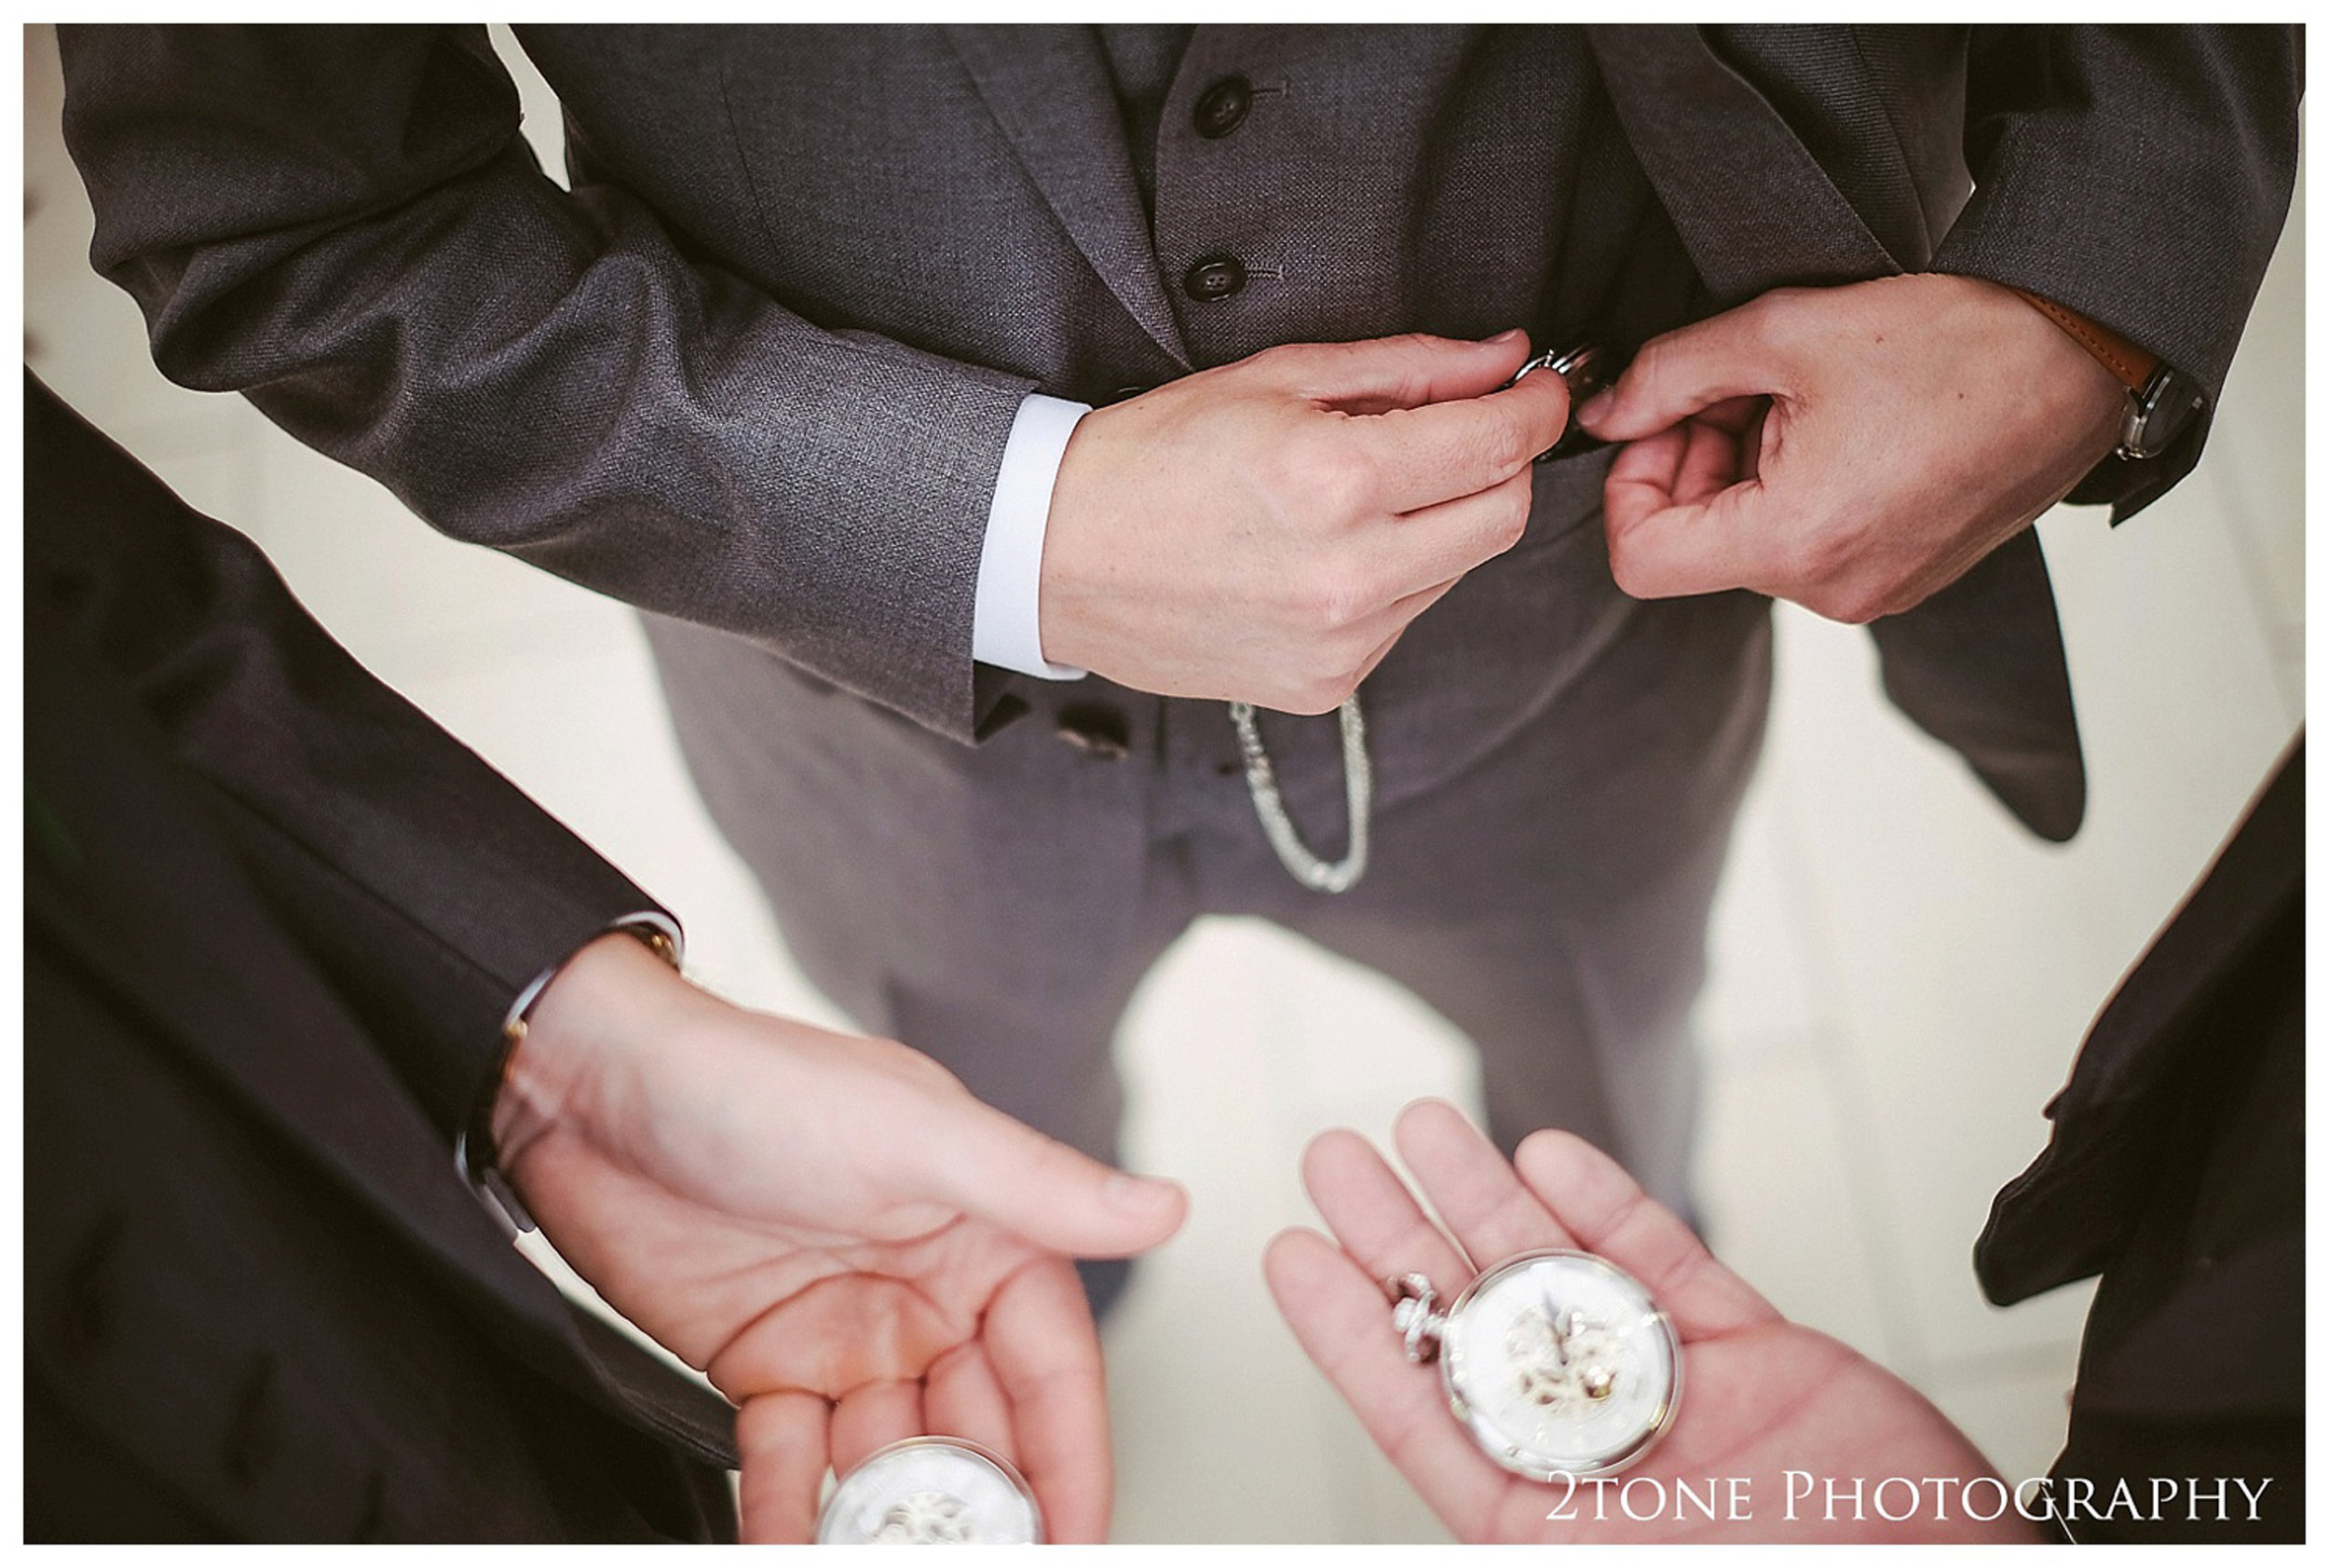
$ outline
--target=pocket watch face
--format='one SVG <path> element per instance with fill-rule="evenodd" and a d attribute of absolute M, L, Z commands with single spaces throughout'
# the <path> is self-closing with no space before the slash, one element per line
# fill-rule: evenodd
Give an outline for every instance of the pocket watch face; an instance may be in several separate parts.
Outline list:
<path fill-rule="evenodd" d="M 927 1438 L 907 1439 L 877 1452 L 841 1479 L 824 1504 L 818 1526 L 817 1544 L 939 1545 L 997 1545 L 1042 1543 L 1041 1515 L 1030 1490 L 1008 1462 L 978 1446 L 960 1439 Z"/>
<path fill-rule="evenodd" d="M 1511 1258 L 1482 1275 L 1451 1307 L 1441 1336 L 1441 1370 L 1451 1405 L 1485 1452 L 1505 1467 L 1538 1479 L 1615 1471 L 1640 1457 L 1671 1422 L 1679 1391 L 1680 1344 L 1669 1321 L 1633 1277 L 1600 1258 L 1573 1251 L 1542 1251 Z"/>

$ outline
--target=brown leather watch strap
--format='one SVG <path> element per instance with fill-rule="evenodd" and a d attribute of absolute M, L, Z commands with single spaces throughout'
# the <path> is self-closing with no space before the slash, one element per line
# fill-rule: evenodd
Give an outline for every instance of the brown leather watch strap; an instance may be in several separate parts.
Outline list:
<path fill-rule="evenodd" d="M 2084 348 L 2132 393 L 2141 394 L 2158 366 L 2157 357 L 2117 334 L 2049 299 L 2016 287 L 2012 291 L 2050 320 Z"/>

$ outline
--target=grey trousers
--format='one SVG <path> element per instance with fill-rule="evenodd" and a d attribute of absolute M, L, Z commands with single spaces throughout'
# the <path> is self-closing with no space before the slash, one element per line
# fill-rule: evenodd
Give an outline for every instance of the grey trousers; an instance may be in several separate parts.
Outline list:
<path fill-rule="evenodd" d="M 731 637 L 649 616 L 648 629 L 683 748 L 710 812 L 766 888 L 788 945 L 811 978 L 865 1027 L 933 1055 L 988 1102 L 1098 1156 L 1113 1159 L 1123 1098 L 1110 1054 L 1117 1023 L 1138 980 L 1194 916 L 1208 912 L 1261 915 L 1404 983 L 1478 1045 L 1491 1136 L 1507 1150 L 1538 1125 L 1567 1126 L 1606 1148 L 1686 1213 L 1696 1076 L 1686 1018 L 1703 975 L 1707 915 L 1738 803 L 1761 744 L 1771 677 L 1768 602 L 1744 593 L 1638 603 L 1611 581 L 1600 518 L 1600 457 L 1541 467 L 1530 530 L 1513 551 L 1478 569 L 1416 622 L 1363 689 L 1377 787 L 1371 869 L 1349 893 L 1313 894 L 1293 882 L 1262 839 L 1223 703 L 1152 697 L 1102 681 L 1024 684 L 1034 710 L 974 748 L 941 738 Z M 1346 833 L 1339 730 L 1334 718 L 1268 715 L 1261 721 L 1291 815 L 1321 853 L 1339 854 Z"/>

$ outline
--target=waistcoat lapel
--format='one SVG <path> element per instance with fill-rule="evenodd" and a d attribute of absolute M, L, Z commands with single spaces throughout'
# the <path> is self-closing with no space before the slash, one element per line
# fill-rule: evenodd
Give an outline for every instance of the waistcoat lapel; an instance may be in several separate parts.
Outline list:
<path fill-rule="evenodd" d="M 1096 271 L 1138 324 L 1183 367 L 1191 361 L 1161 280 L 1110 75 L 1096 40 L 1080 27 L 949 25 L 947 31 L 990 111 L 1005 132 L 1024 167 Z"/>

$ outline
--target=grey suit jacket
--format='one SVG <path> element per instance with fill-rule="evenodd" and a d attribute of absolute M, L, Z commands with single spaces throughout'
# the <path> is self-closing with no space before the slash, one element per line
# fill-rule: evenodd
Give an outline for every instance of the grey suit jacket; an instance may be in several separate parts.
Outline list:
<path fill-rule="evenodd" d="M 1531 61 L 1560 41 L 1530 29 L 1198 29 L 1164 108 L 1170 131 L 1214 76 L 1262 59 L 1302 89 L 1231 142 L 1160 145 L 1176 191 L 1144 211 L 1103 51 L 1078 28 L 539 29 L 520 35 L 566 108 L 573 193 L 544 179 L 518 133 L 516 97 L 478 30 L 65 30 L 66 132 L 99 213 L 94 261 L 144 306 L 162 368 L 191 386 L 241 389 L 301 439 L 382 479 L 431 522 L 651 609 L 753 638 L 804 671 L 965 740 L 994 714 L 1007 681 L 969 657 L 975 575 L 987 502 L 1015 404 L 1030 389 L 1096 402 L 1279 342 L 1417 330 L 1478 336 L 1516 322 L 1559 333 L 1548 235 L 1513 219 L 1546 175 L 1532 155 L 1551 116 Z M 2219 387 L 2293 182 L 2299 49 L 2290 29 L 1591 28 L 1588 44 L 1617 122 L 1704 283 L 1696 310 L 1773 288 L 1928 267 L 1967 271 L 2051 294 Z M 2044 571 L 2027 537 L 1925 608 L 1878 625 L 1889 689 L 2043 834 L 2066 837 L 2083 811 L 2083 771 Z M 1194 314 L 1174 283 L 1201 252 L 1242 252 L 1259 280 L 1226 307 Z M 2098 470 L 2083 495 L 2140 506 L 2197 458 L 2199 431 L 2163 459 Z"/>

